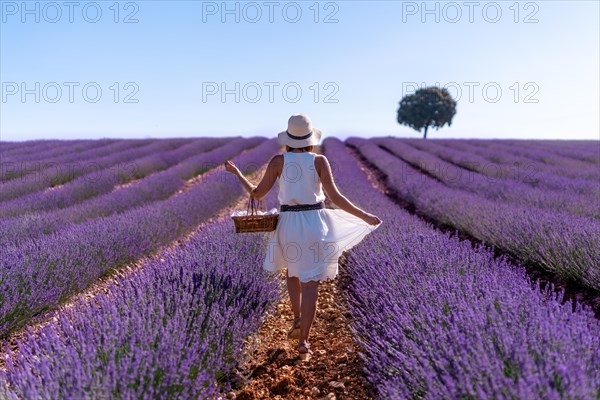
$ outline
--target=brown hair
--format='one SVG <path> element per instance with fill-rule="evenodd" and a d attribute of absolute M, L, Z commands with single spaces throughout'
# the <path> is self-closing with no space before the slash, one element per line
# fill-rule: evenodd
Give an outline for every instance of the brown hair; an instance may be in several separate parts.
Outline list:
<path fill-rule="evenodd" d="M 313 145 L 300 148 L 293 148 L 287 145 L 286 146 L 286 151 L 289 152 L 289 151 L 297 149 L 302 151 L 303 152 L 312 152 L 314 147 Z"/>

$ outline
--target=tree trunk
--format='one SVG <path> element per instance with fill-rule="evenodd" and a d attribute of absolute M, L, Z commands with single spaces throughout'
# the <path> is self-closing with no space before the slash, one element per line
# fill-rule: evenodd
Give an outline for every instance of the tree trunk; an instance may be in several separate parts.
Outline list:
<path fill-rule="evenodd" d="M 423 139 L 426 139 L 427 137 L 427 133 L 428 127 L 427 125 L 424 129 L 424 134 Z"/>

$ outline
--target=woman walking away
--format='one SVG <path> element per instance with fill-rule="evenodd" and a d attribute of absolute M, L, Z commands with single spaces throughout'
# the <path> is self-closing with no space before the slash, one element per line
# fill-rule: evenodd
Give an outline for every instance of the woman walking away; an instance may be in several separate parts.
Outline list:
<path fill-rule="evenodd" d="M 302 113 L 290 117 L 287 130 L 278 134 L 279 143 L 287 148 L 285 153 L 274 156 L 269 163 L 265 174 L 257 187 L 248 181 L 231 161 L 225 161 L 226 171 L 236 174 L 252 198 L 261 200 L 278 180 L 279 184 L 280 213 L 276 229 L 268 234 L 268 247 L 262 269 L 273 272 L 287 268 L 287 287 L 294 315 L 294 323 L 287 337 L 299 340 L 298 351 L 303 359 L 308 359 L 312 353 L 308 340 L 310 331 L 316 312 L 319 282 L 336 278 L 338 271 L 338 260 L 342 253 L 357 244 L 369 233 L 379 227 L 382 222 L 377 216 L 368 213 L 357 207 L 341 194 L 335 184 L 328 159 L 313 152 L 313 147 L 321 140 L 321 131 L 313 127 L 309 118 Z M 326 196 L 341 209 L 328 209 L 323 205 Z"/>

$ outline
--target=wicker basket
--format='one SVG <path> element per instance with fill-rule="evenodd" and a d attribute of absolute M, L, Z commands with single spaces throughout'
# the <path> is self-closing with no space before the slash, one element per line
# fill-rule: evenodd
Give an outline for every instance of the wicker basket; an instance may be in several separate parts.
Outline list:
<path fill-rule="evenodd" d="M 235 216 L 231 217 L 234 221 L 236 233 L 263 232 L 270 232 L 276 229 L 278 218 L 278 214 L 262 215 L 258 215 L 257 213 L 260 208 L 264 208 L 264 204 L 262 200 L 256 200 L 250 196 L 247 211 L 248 215 L 242 216 Z"/>

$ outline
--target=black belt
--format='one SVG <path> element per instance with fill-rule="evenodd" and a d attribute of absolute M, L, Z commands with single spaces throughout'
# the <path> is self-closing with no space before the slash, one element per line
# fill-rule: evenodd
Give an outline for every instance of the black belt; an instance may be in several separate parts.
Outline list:
<path fill-rule="evenodd" d="M 312 204 L 289 205 L 282 204 L 280 207 L 280 212 L 295 211 L 301 211 L 310 210 L 321 209 L 325 208 L 325 205 L 323 201 L 315 204 Z"/>

